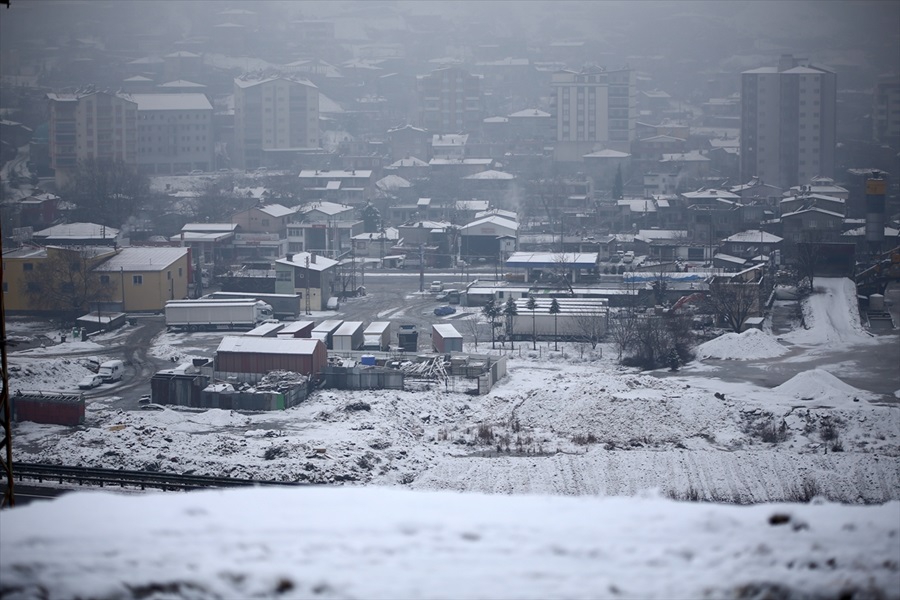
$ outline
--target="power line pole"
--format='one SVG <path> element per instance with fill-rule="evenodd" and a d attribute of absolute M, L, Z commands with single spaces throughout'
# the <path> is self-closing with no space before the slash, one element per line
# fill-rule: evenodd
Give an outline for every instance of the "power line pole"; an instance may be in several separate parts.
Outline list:
<path fill-rule="evenodd" d="M 0 426 L 2 430 L 0 434 L 0 450 L 6 450 L 0 457 L 0 469 L 6 481 L 6 489 L 0 502 L 0 507 L 7 506 L 15 506 L 13 469 L 12 464 L 11 406 L 10 401 L 7 356 L 7 345 L 5 313 L 5 294 L 0 293 L 0 379 L 2 379 L 2 390 L 0 390 Z M 5 279 L 3 269 L 0 267 L 0 278 Z"/>
<path fill-rule="evenodd" d="M 309 267 L 310 261 L 308 252 L 305 261 L 305 265 L 306 271 L 304 275 L 306 284 L 305 298 L 305 302 L 306 314 L 309 315 L 311 314 L 310 305 L 310 274 Z"/>
<path fill-rule="evenodd" d="M 420 244 L 420 250 L 419 254 L 420 264 L 420 272 L 419 277 L 420 289 L 420 293 L 424 292 L 424 280 L 425 282 L 424 273 L 424 268 L 425 264 L 424 255 L 424 244 Z"/>

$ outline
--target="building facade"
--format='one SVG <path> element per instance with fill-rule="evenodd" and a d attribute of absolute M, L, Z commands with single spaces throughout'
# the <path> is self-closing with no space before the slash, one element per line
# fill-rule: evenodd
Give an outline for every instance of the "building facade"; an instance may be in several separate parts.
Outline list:
<path fill-rule="evenodd" d="M 580 72 L 565 70 L 553 73 L 551 98 L 556 114 L 557 161 L 580 161 L 582 156 L 593 151 L 598 144 L 624 152 L 630 151 L 630 143 L 634 140 L 637 115 L 637 100 L 634 73 L 629 69 L 610 71 L 594 66 L 583 68 Z"/>
<path fill-rule="evenodd" d="M 164 93 L 160 94 L 133 94 L 129 98 L 137 104 L 138 134 L 138 169 L 145 174 L 186 174 L 194 170 L 207 172 L 215 169 L 214 157 L 213 108 L 205 94 L 200 93 Z"/>
<path fill-rule="evenodd" d="M 417 78 L 418 125 L 434 133 L 454 133 L 478 131 L 484 118 L 483 99 L 480 76 L 474 75 L 459 67 L 445 67 Z"/>
<path fill-rule="evenodd" d="M 318 88 L 308 80 L 279 76 L 265 77 L 246 76 L 234 80 L 234 119 L 235 147 L 231 157 L 234 165 L 240 168 L 251 169 L 269 164 L 268 154 L 280 154 L 300 151 L 319 147 L 319 99 Z"/>
<path fill-rule="evenodd" d="M 764 67 L 744 72 L 742 76 L 741 161 L 741 180 L 745 181 L 755 176 L 763 181 L 785 189 L 795 185 L 807 183 L 816 176 L 833 177 L 836 140 L 836 74 L 831 70 L 785 54 L 774 67 Z"/>
<path fill-rule="evenodd" d="M 109 92 L 92 91 L 71 93 L 49 93 L 49 149 L 51 166 L 55 171 L 56 182 L 59 187 L 65 186 L 71 179 L 79 163 L 90 160 L 122 162 L 137 167 L 137 104 L 126 98 Z"/>

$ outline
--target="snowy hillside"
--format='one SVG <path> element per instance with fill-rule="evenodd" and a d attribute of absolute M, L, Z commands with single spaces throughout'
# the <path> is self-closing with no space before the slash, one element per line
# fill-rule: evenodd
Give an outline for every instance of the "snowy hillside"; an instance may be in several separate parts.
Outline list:
<path fill-rule="evenodd" d="M 386 488 L 302 489 L 250 489 L 121 497 L 107 492 L 74 494 L 46 503 L 0 512 L 0 594 L 7 598 L 159 598 L 182 599 L 274 597 L 293 598 L 661 598 L 897 598 L 900 587 L 900 502 L 874 507 L 855 507 L 830 504 L 731 506 L 674 502 L 657 498 L 577 498 L 413 492 Z"/>

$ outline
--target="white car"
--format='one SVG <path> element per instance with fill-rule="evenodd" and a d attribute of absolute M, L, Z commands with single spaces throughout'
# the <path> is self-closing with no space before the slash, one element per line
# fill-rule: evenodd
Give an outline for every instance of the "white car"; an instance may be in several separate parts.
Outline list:
<path fill-rule="evenodd" d="M 92 389 L 102 384 L 104 379 L 99 375 L 90 375 L 85 377 L 77 384 L 80 389 Z"/>

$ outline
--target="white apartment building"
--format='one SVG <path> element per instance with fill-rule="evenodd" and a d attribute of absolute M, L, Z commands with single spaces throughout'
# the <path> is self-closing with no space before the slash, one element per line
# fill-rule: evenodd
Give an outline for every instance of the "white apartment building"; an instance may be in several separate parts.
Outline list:
<path fill-rule="evenodd" d="M 79 164 L 89 160 L 111 160 L 133 166 L 137 165 L 136 132 L 137 107 L 134 102 L 113 93 L 94 91 L 71 93 L 48 93 L 50 114 L 49 127 L 49 150 L 52 167 L 55 171 L 56 184 L 62 188 L 72 177 Z"/>
<path fill-rule="evenodd" d="M 808 183 L 815 177 L 832 177 L 834 169 L 836 124 L 836 74 L 829 69 L 812 64 L 806 59 L 797 59 L 790 55 L 782 55 L 777 66 L 758 68 L 742 73 L 741 166 L 741 181 L 754 177 L 785 190 L 795 185 Z"/>
<path fill-rule="evenodd" d="M 634 139 L 637 114 L 637 100 L 634 75 L 630 69 L 610 71 L 592 65 L 578 72 L 567 70 L 559 71 L 553 74 L 551 84 L 553 91 L 552 99 L 556 116 L 556 161 L 580 161 L 583 156 L 595 150 L 598 145 L 624 152 L 630 152 L 630 143 Z"/>
<path fill-rule="evenodd" d="M 207 172 L 215 169 L 214 151 L 213 108 L 205 94 L 199 93 L 160 93 L 156 94 L 133 94 L 128 97 L 137 104 L 138 134 L 138 169 L 147 174 L 186 174 L 196 170 Z"/>
<path fill-rule="evenodd" d="M 280 75 L 268 76 L 255 76 L 249 75 L 234 80 L 235 134 L 235 147 L 231 157 L 234 165 L 248 170 L 271 164 L 266 155 L 300 152 L 319 147 L 319 99 L 318 88 L 307 80 Z"/>

